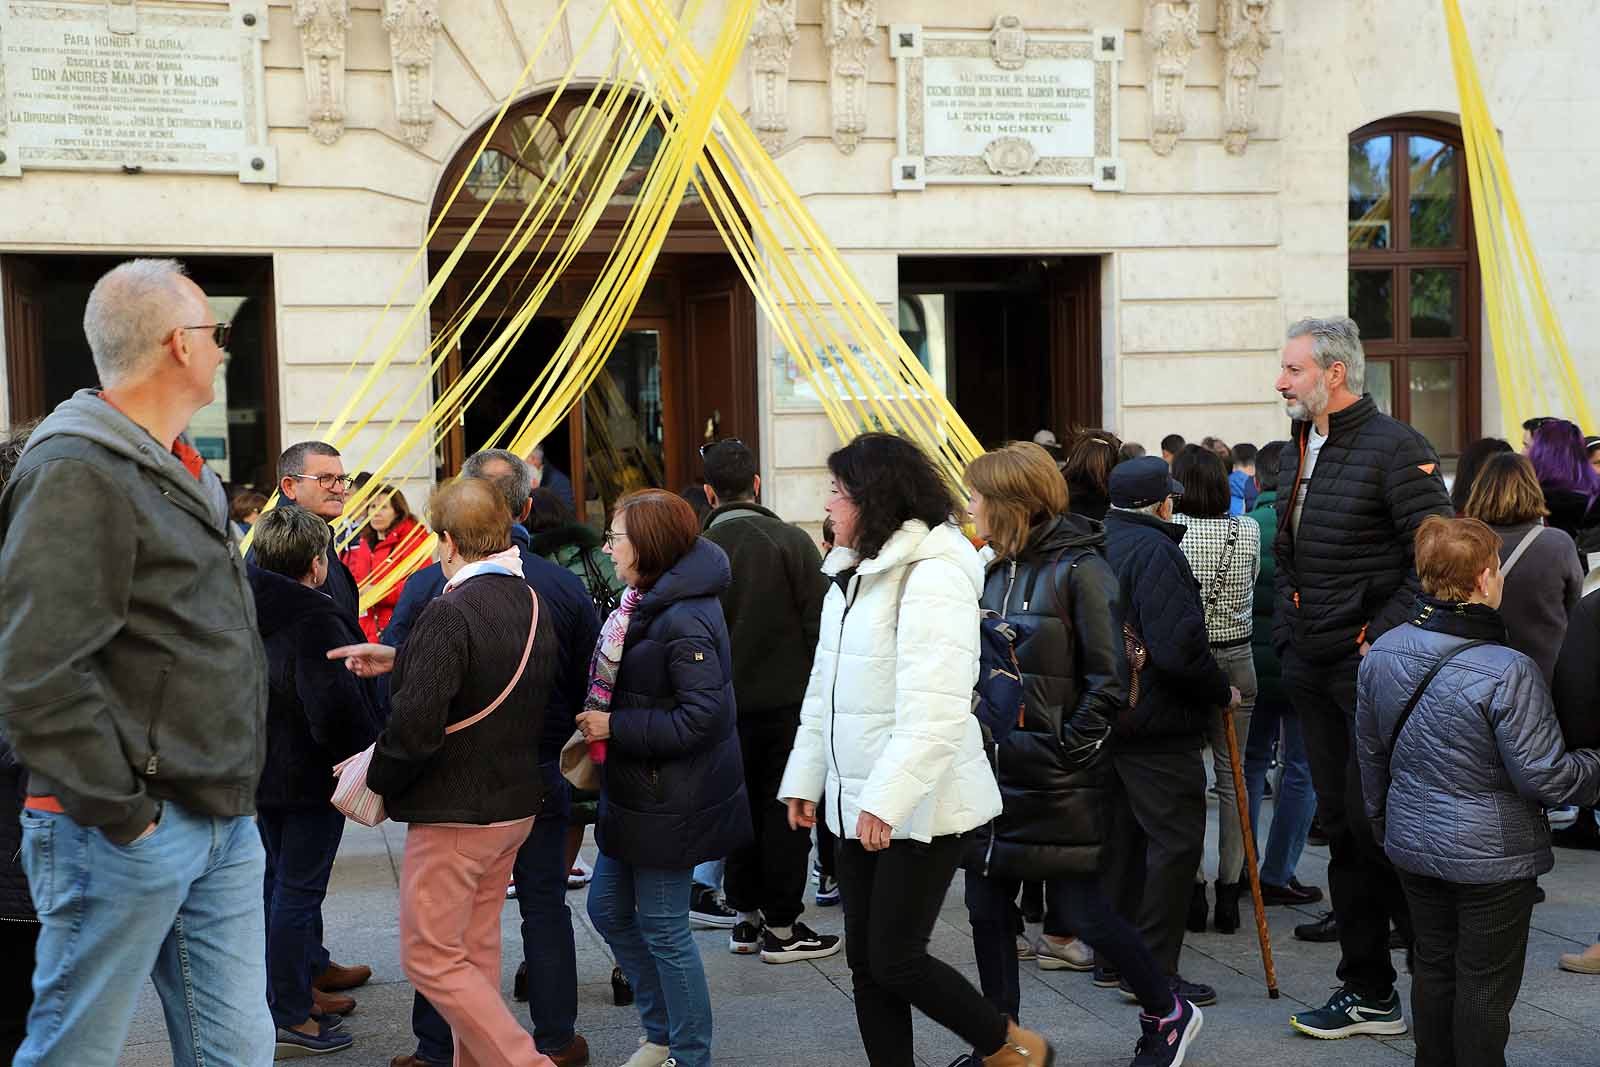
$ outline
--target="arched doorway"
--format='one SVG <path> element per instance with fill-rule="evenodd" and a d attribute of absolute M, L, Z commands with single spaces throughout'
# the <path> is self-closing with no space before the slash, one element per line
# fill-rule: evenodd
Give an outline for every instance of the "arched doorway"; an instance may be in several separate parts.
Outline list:
<path fill-rule="evenodd" d="M 1424 433 L 1442 456 L 1454 455 L 1479 434 L 1481 403 L 1481 288 L 1466 163 L 1459 126 L 1420 118 L 1393 118 L 1370 124 L 1351 135 L 1349 153 L 1349 314 L 1359 324 L 1367 357 L 1367 387 L 1380 408 Z"/>
<path fill-rule="evenodd" d="M 558 431 L 544 442 L 546 461 L 571 474 L 582 520 L 600 524 L 620 494 L 646 485 L 677 490 L 700 477 L 699 447 L 707 441 L 734 436 L 757 448 L 756 305 L 703 204 L 690 196 L 680 208 L 638 306 L 597 381 Z M 549 97 L 534 97 L 513 106 L 481 156 L 473 160 L 483 130 L 472 133 L 444 174 L 432 216 L 437 220 L 450 190 L 465 171 L 466 183 L 429 244 L 430 265 L 436 266 L 457 244 L 504 176 L 511 174 L 506 193 L 492 209 L 431 311 L 435 331 L 452 319 L 513 229 L 548 168 L 560 165 L 564 147 L 597 117 L 582 91 L 565 94 L 541 121 Z M 441 443 L 441 476 L 455 473 L 468 451 L 483 444 L 549 360 L 603 268 L 661 140 L 659 131 L 650 131 L 590 238 L 541 306 L 540 313 L 482 395 Z M 531 255 L 515 264 L 463 334 L 461 346 L 447 354 L 437 385 L 442 391 L 472 363 L 517 305 L 520 280 L 541 277 L 546 264 Z M 568 225 L 562 223 L 547 246 L 552 253 L 562 247 Z M 528 247 L 539 248 L 542 233 Z"/>

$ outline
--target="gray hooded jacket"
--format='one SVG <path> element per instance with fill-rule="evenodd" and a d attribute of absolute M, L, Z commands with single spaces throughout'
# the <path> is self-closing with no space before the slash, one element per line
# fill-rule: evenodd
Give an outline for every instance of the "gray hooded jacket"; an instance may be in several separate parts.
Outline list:
<path fill-rule="evenodd" d="M 1404 871 L 1457 883 L 1486 884 L 1537 877 L 1554 867 L 1548 826 L 1540 808 L 1570 804 L 1593 805 L 1600 796 L 1600 753 L 1587 749 L 1568 751 L 1538 666 L 1523 654 L 1498 643 L 1468 649 L 1444 666 L 1423 693 L 1390 755 L 1390 738 L 1401 711 L 1431 666 L 1469 638 L 1408 623 L 1386 632 L 1374 644 L 1359 669 L 1356 733 L 1365 807 L 1376 836 L 1392 862 Z"/>
<path fill-rule="evenodd" d="M 100 828 L 116 844 L 131 841 L 153 820 L 160 800 L 171 800 L 200 815 L 250 815 L 264 756 L 265 661 L 243 560 L 230 533 L 221 483 L 209 468 L 197 480 L 169 450 L 90 389 L 64 402 L 36 429 L 0 501 L 0 727 L 31 774 L 30 793 L 55 796 L 75 823 Z"/>

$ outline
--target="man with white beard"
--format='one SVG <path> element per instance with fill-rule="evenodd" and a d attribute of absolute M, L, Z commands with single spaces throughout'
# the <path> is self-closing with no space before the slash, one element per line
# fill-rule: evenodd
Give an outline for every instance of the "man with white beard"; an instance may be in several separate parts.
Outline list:
<path fill-rule="evenodd" d="M 1420 587 L 1414 564 L 1414 536 L 1425 517 L 1453 514 L 1435 450 L 1419 432 L 1379 411 L 1371 396 L 1363 393 L 1365 362 L 1357 325 L 1348 318 L 1302 320 L 1290 328 L 1276 385 L 1292 420 L 1292 449 L 1285 449 L 1278 482 L 1277 595 L 1273 641 L 1282 659 L 1284 680 L 1301 721 L 1323 828 L 1329 838 L 1332 917 L 1341 946 L 1340 987 L 1323 1007 L 1292 1016 L 1294 1029 L 1319 1038 L 1406 1033 L 1389 948 L 1391 919 L 1410 943 L 1410 919 L 1401 887 L 1365 817 L 1353 737 L 1356 680 L 1360 661 L 1380 634 L 1415 617 Z"/>

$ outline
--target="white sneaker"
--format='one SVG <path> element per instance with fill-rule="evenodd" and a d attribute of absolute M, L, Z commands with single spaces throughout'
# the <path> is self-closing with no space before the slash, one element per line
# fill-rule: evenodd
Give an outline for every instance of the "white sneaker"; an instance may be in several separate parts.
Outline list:
<path fill-rule="evenodd" d="M 670 1049 L 666 1046 L 650 1043 L 647 1038 L 641 1038 L 639 1048 L 621 1067 L 664 1067 L 671 1062 Z"/>
<path fill-rule="evenodd" d="M 1035 943 L 1034 948 L 1040 970 L 1056 970 L 1065 969 L 1082 972 L 1092 970 L 1094 965 L 1094 953 L 1081 939 L 1075 939 L 1064 945 L 1052 941 L 1047 937 L 1041 936 Z"/>

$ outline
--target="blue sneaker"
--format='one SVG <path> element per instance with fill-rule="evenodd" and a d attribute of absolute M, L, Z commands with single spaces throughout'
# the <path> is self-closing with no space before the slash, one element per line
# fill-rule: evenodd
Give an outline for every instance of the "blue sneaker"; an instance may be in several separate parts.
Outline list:
<path fill-rule="evenodd" d="M 275 1059 L 283 1059 L 340 1052 L 353 1045 L 353 1037 L 345 1032 L 332 1030 L 319 1023 L 318 1034 L 306 1034 L 292 1028 L 277 1027 Z"/>
<path fill-rule="evenodd" d="M 819 874 L 815 899 L 818 907 L 827 907 L 839 905 L 840 893 L 838 882 L 835 878 Z"/>
<path fill-rule="evenodd" d="M 1137 1045 L 1132 1067 L 1179 1067 L 1184 1061 L 1188 1048 L 1203 1026 L 1203 1012 L 1192 1003 L 1180 999 L 1178 1017 L 1169 1022 L 1141 1013 L 1140 1022 L 1143 1033 Z"/>
<path fill-rule="evenodd" d="M 1323 1007 L 1291 1016 L 1290 1023 L 1295 1030 L 1312 1037 L 1331 1040 L 1362 1034 L 1395 1036 L 1405 1034 L 1407 1029 L 1397 991 L 1392 991 L 1387 998 L 1380 1000 L 1366 998 L 1348 988 L 1340 987 Z"/>

